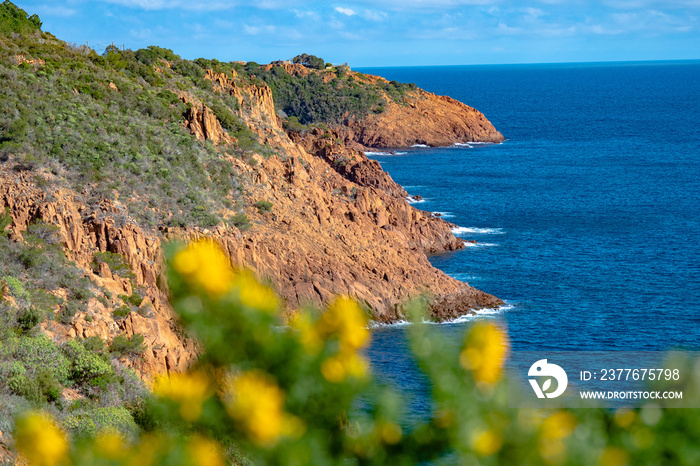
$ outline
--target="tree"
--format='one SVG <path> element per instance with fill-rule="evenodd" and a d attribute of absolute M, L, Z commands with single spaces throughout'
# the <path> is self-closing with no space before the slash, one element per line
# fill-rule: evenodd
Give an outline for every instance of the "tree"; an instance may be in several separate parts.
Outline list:
<path fill-rule="evenodd" d="M 326 63 L 323 59 L 314 55 L 309 55 L 305 53 L 296 56 L 292 59 L 293 63 L 300 64 L 305 66 L 309 68 L 323 70 L 321 69 L 325 69 Z"/>
<path fill-rule="evenodd" d="M 28 16 L 25 10 L 18 7 L 8 0 L 5 0 L 0 6 L 0 33 L 8 34 L 13 32 L 22 34 L 36 30 L 41 28 L 42 24 L 39 17 L 35 14 Z"/>

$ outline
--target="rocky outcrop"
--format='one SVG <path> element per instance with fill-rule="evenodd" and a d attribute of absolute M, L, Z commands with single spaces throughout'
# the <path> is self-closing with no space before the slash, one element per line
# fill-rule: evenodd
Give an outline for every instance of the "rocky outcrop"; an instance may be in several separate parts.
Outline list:
<path fill-rule="evenodd" d="M 0 210 L 7 207 L 13 219 L 11 235 L 19 241 L 30 222 L 37 220 L 57 226 L 67 256 L 81 266 L 102 297 L 110 295 L 109 306 L 105 306 L 103 300 L 91 299 L 87 308 L 78 312 L 69 325 L 63 325 L 54 320 L 43 324 L 44 331 L 50 336 L 59 340 L 81 337 L 99 336 L 109 342 L 118 334 L 124 333 L 130 336 L 137 332 L 144 335 L 147 349 L 142 358 L 123 360 L 126 365 L 134 367 L 144 378 L 154 374 L 185 370 L 196 357 L 196 342 L 181 337 L 175 316 L 167 303 L 167 296 L 159 289 L 157 281 L 163 269 L 161 244 L 162 236 L 146 232 L 131 223 L 117 224 L 116 218 L 123 218 L 123 210 L 117 205 L 106 200 L 93 211 L 76 199 L 76 193 L 59 189 L 50 195 L 35 186 L 37 174 L 28 171 L 17 172 L 0 169 Z M 134 274 L 134 282 L 111 274 L 108 267 L 95 274 L 92 270 L 91 263 L 97 251 L 107 251 L 125 256 Z M 116 321 L 111 312 L 121 304 L 118 295 L 132 295 L 135 285 L 145 294 L 142 306 L 147 317 L 133 313 L 123 320 Z"/>
<path fill-rule="evenodd" d="M 456 143 L 479 142 L 502 142 L 504 138 L 481 112 L 447 96 L 440 96 L 419 90 L 408 93 L 405 104 L 390 101 L 382 114 L 370 114 L 359 120 L 349 118 L 336 128 L 346 142 L 372 148 L 389 148 L 406 147 L 418 144 L 433 146 L 448 146 Z"/>
<path fill-rule="evenodd" d="M 67 256 L 82 267 L 104 299 L 94 299 L 66 325 L 53 321 L 42 325 L 45 332 L 57 339 L 98 336 L 109 341 L 119 334 L 144 334 L 147 350 L 143 357 L 122 362 L 137 369 L 143 376 L 185 369 L 197 357 L 197 344 L 183 337 L 164 293 L 162 241 L 175 238 L 186 240 L 207 236 L 219 242 L 234 264 L 247 267 L 275 285 L 290 313 L 304 304 L 322 305 L 337 294 L 351 294 L 379 321 L 388 322 L 403 318 L 403 306 L 407 298 L 421 294 L 428 296 L 435 318 L 453 318 L 472 309 L 500 305 L 500 300 L 450 277 L 431 266 L 426 254 L 463 248 L 465 244 L 451 233 L 452 224 L 409 206 L 406 191 L 365 154 L 342 143 L 344 139 L 364 143 L 381 141 L 367 128 L 362 138 L 350 135 L 351 124 L 340 128 L 285 134 L 275 110 L 270 87 L 237 84 L 235 77 L 210 72 L 207 76 L 219 92 L 225 92 L 239 101 L 238 116 L 277 154 L 266 157 L 255 154 L 244 159 L 220 154 L 231 165 L 242 185 L 244 211 L 254 226 L 245 232 L 224 223 L 207 231 L 200 228 L 144 230 L 129 219 L 129 206 L 108 199 L 87 206 L 80 195 L 65 188 L 52 188 L 51 193 L 37 186 L 37 180 L 52 176 L 47 170 L 12 170 L 9 163 L 0 164 L 0 211 L 7 207 L 12 217 L 11 236 L 19 241 L 30 222 L 38 219 L 58 227 Z M 181 99 L 192 104 L 186 121 L 194 136 L 218 143 L 231 141 L 210 110 L 190 96 L 182 94 Z M 105 263 L 95 273 L 91 263 L 97 251 L 107 251 L 124 256 L 135 276 L 131 281 L 115 275 Z M 137 312 L 131 312 L 126 318 L 115 320 L 112 313 L 118 301 L 107 296 L 129 295 L 138 287 L 146 298 Z M 408 142 L 438 142 L 442 133 L 424 131 L 424 140 Z M 252 206 L 261 199 L 272 203 L 272 209 L 264 213 Z M 461 126 L 450 134 L 473 139 Z M 384 135 L 383 144 L 403 143 Z M 433 105 L 441 101 L 426 97 Z M 462 108 L 449 102 L 445 107 Z"/>
<path fill-rule="evenodd" d="M 198 140 L 210 140 L 215 144 L 233 142 L 233 139 L 225 132 L 216 116 L 206 105 L 199 103 L 188 108 L 185 114 L 185 125 Z"/>

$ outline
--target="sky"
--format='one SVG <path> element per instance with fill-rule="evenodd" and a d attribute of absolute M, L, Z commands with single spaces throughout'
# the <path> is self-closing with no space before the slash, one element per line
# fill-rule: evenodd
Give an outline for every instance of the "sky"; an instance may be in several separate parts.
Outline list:
<path fill-rule="evenodd" d="M 375 66 L 454 65 L 700 59 L 700 0 L 536 0 L 526 1 L 504 0 L 358 0 L 326 1 L 304 0 L 261 0 L 256 2 L 209 0 L 14 0 L 15 5 L 40 16 L 45 30 L 68 42 L 89 45 L 100 52 L 111 43 L 133 49 L 154 45 L 169 48 L 184 59 L 215 58 L 222 61 L 241 60 L 261 63 L 290 58 L 302 53 L 317 55 L 334 64 L 347 63 L 352 67 Z"/>

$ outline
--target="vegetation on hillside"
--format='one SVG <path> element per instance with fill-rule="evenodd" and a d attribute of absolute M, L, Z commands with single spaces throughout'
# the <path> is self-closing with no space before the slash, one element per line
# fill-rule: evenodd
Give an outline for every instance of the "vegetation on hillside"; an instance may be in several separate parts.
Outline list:
<path fill-rule="evenodd" d="M 239 102 L 229 96 L 214 92 L 210 82 L 203 81 L 204 71 L 196 65 L 180 58 L 171 51 L 154 46 L 134 51 L 109 47 L 102 56 L 87 47 L 72 46 L 38 29 L 37 22 L 7 1 L 2 4 L 3 30 L 22 31 L 0 34 L 0 100 L 3 104 L 0 113 L 0 162 L 13 169 L 50 173 L 41 184 L 67 185 L 85 193 L 85 204 L 96 204 L 102 199 L 129 198 L 127 213 L 147 227 L 161 225 L 212 225 L 221 221 L 220 213 L 231 209 L 239 198 L 239 180 L 224 157 L 243 157 L 246 152 L 260 148 L 251 132 L 235 114 Z M 230 134 L 247 145 L 215 148 L 211 143 L 196 141 L 182 123 L 187 106 L 178 96 L 182 91 L 202 101 L 215 111 Z M 13 20 L 8 24 L 3 20 L 8 17 Z"/>
<path fill-rule="evenodd" d="M 74 264 L 65 257 L 59 240 L 57 228 L 38 222 L 30 224 L 22 242 L 13 241 L 0 233 L 0 432 L 11 432 L 14 417 L 30 409 L 41 409 L 51 413 L 69 430 L 74 433 L 93 434 L 105 427 L 115 428 L 126 438 L 136 438 L 139 430 L 134 420 L 148 396 L 148 392 L 134 372 L 116 362 L 124 352 L 124 344 L 108 348 L 105 341 L 98 337 L 60 342 L 47 338 L 41 328 L 54 322 L 68 325 L 79 312 L 91 318 L 87 302 L 96 297 L 110 307 L 122 299 L 116 296 L 108 298 L 105 292 L 95 287 Z M 140 335 L 125 341 L 128 351 L 140 353 L 144 347 L 133 344 L 144 341 Z"/>

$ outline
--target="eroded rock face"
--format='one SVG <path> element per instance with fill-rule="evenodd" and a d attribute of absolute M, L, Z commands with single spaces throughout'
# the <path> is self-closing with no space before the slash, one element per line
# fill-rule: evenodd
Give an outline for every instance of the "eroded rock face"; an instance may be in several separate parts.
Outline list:
<path fill-rule="evenodd" d="M 224 75 L 208 74 L 218 90 L 240 99 L 239 115 L 263 142 L 275 148 L 278 154 L 267 158 L 254 154 L 248 162 L 232 157 L 227 159 L 245 187 L 245 211 L 255 227 L 245 232 L 224 223 L 210 230 L 161 228 L 157 231 L 144 230 L 130 220 L 127 206 L 107 199 L 92 207 L 81 203 L 79 194 L 63 188 L 52 190 L 51 196 L 36 184 L 37 172 L 11 170 L 8 164 L 0 164 L 0 210 L 8 207 L 13 218 L 12 237 L 20 241 L 29 223 L 36 219 L 58 226 L 66 255 L 77 263 L 96 286 L 112 295 L 131 294 L 135 285 L 146 291 L 141 310 L 115 321 L 112 308 L 95 299 L 66 326 L 53 321 L 43 325 L 44 332 L 57 339 L 98 336 L 109 341 L 119 334 L 143 334 L 148 348 L 142 359 L 123 360 L 145 377 L 184 369 L 197 358 L 197 343 L 183 338 L 159 280 L 163 273 L 162 242 L 169 239 L 191 240 L 207 236 L 221 244 L 235 266 L 246 266 L 275 285 L 290 313 L 304 304 L 322 305 L 337 294 L 348 294 L 372 311 L 375 320 L 387 322 L 402 318 L 405 299 L 422 293 L 431 296 L 431 312 L 438 318 L 452 318 L 474 309 L 502 304 L 500 300 L 452 278 L 431 266 L 426 254 L 463 248 L 463 242 L 451 233 L 452 224 L 409 206 L 406 191 L 362 152 L 337 142 L 350 136 L 341 129 L 285 134 L 275 111 L 269 86 L 240 87 Z M 210 110 L 186 96 L 180 96 L 194 104 L 190 113 L 193 135 L 224 143 L 231 142 Z M 118 276 L 103 265 L 95 274 L 90 264 L 98 250 L 124 255 L 135 276 L 133 283 Z M 446 133 L 423 129 L 423 142 L 448 141 Z M 260 212 L 252 205 L 259 200 L 271 201 L 271 212 Z M 407 145 L 409 131 L 402 138 L 381 140 L 387 145 Z M 473 141 L 471 133 L 454 130 L 450 132 Z M 369 136 L 360 143 L 377 142 Z"/>
<path fill-rule="evenodd" d="M 448 146 L 456 143 L 479 142 L 502 142 L 504 138 L 481 112 L 447 96 L 440 96 L 420 90 L 408 93 L 406 105 L 400 105 L 395 102 L 390 103 L 382 114 L 371 114 L 359 120 L 349 118 L 336 128 L 346 142 L 373 148 L 391 148 L 406 147 L 418 144 L 433 146 Z"/>
<path fill-rule="evenodd" d="M 185 116 L 186 122 L 186 126 L 197 140 L 211 140 L 214 144 L 234 142 L 233 140 L 223 129 L 215 114 L 204 104 L 198 104 L 187 109 Z"/>

